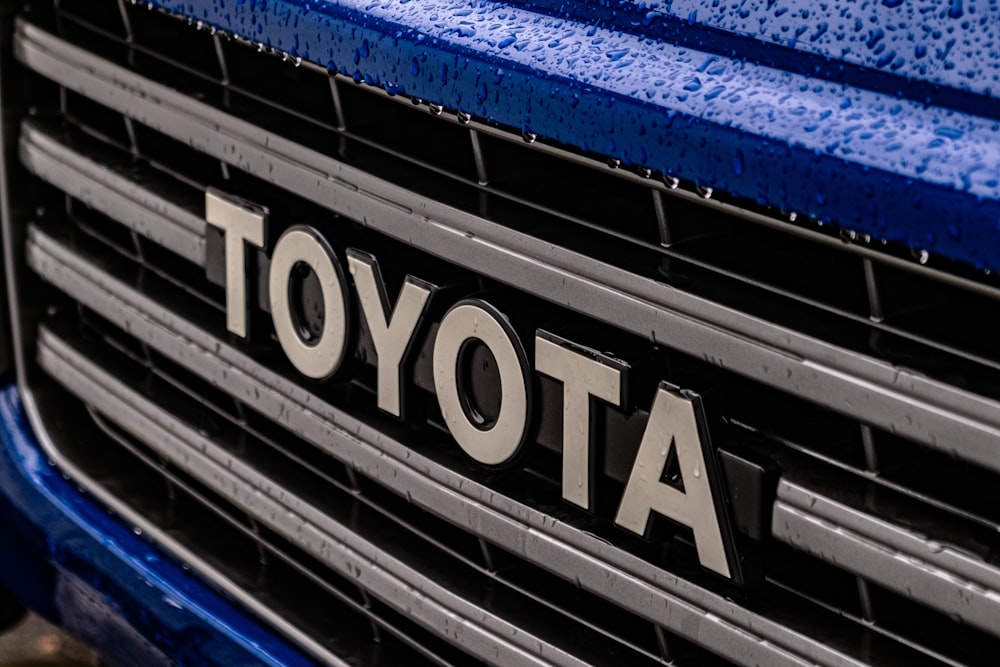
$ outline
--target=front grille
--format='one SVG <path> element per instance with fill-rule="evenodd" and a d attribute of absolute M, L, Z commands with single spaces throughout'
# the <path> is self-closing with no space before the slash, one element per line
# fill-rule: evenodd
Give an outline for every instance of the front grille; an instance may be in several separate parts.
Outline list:
<path fill-rule="evenodd" d="M 8 226 L 13 262 L 24 266 L 15 289 L 23 326 L 22 362 L 52 459 L 112 509 L 321 660 L 376 663 L 739 664 L 988 664 L 1000 645 L 996 477 L 998 355 L 993 321 L 979 318 L 1000 294 L 991 275 L 742 201 L 664 175 L 649 173 L 352 81 L 252 43 L 123 1 L 63 0 L 31 4 L 18 27 L 15 50 L 26 69 L 29 113 L 21 122 L 18 204 Z M 560 500 L 558 386 L 539 380 L 544 409 L 528 466 L 500 472 L 482 470 L 460 454 L 435 408 L 427 339 L 412 373 L 417 410 L 403 423 L 376 410 L 371 352 L 362 336 L 353 381 L 318 386 L 299 379 L 270 334 L 245 342 L 225 332 L 225 292 L 206 276 L 213 241 L 203 219 L 208 187 L 267 204 L 278 226 L 304 222 L 378 257 L 396 287 L 410 270 L 462 294 L 479 293 L 517 313 L 519 327 L 568 330 L 596 348 L 630 351 L 652 375 L 712 397 L 721 448 L 741 461 L 762 462 L 778 482 L 757 516 L 736 511 L 741 543 L 760 571 L 745 588 L 731 585 L 699 568 L 691 532 L 679 527 L 660 542 L 645 543 L 613 527 L 608 514 L 580 512 Z M 650 405 L 630 415 L 604 408 L 600 422 L 615 446 L 602 463 L 600 503 L 620 497 Z"/>

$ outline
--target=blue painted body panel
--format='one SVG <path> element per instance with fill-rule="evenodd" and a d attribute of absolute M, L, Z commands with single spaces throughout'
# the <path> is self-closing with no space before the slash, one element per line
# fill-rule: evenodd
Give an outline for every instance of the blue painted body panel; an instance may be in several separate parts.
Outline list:
<path fill-rule="evenodd" d="M 913 4 L 833 3 L 823 10 L 827 27 L 815 40 L 780 36 L 813 23 L 807 2 L 742 2 L 738 8 L 701 9 L 681 19 L 689 3 L 639 4 L 623 0 L 598 2 L 451 2 L 444 0 L 156 0 L 156 5 L 269 45 L 363 81 L 631 164 L 641 165 L 745 198 L 984 268 L 1000 268 L 1000 104 L 993 96 L 1000 59 L 996 42 L 998 8 L 967 2 L 954 11 L 949 3 Z M 836 8 L 855 8 L 856 16 L 832 19 Z M 945 51 L 937 33 L 960 41 Z M 858 41 L 870 30 L 882 30 L 882 37 Z M 854 31 L 854 17 L 864 24 Z"/>
<path fill-rule="evenodd" d="M 507 0 L 513 4 L 584 21 L 599 19 L 609 24 L 630 25 L 647 35 L 675 40 L 687 38 L 687 44 L 718 52 L 720 43 L 738 44 L 734 39 L 749 38 L 758 43 L 756 49 L 752 43 L 737 51 L 757 60 L 766 59 L 795 70 L 794 62 L 806 55 L 818 56 L 842 68 L 850 65 L 894 75 L 902 94 L 921 82 L 987 96 L 1000 97 L 1000 6 L 987 0 L 897 0 L 810 2 L 801 0 L 733 1 L 673 0 L 646 2 L 631 0 L 604 0 L 572 3 L 558 0 Z M 784 47 L 768 54 L 764 46 Z M 892 92 L 891 84 L 885 84 L 884 91 Z"/>
<path fill-rule="evenodd" d="M 0 390 L 0 535 L 5 537 L 0 549 L 0 580 L 30 607 L 62 626 L 99 651 L 112 665 L 207 665 L 225 667 L 236 665 L 287 665 L 304 667 L 313 663 L 168 558 L 78 490 L 49 465 L 32 434 L 16 388 L 10 386 Z"/>

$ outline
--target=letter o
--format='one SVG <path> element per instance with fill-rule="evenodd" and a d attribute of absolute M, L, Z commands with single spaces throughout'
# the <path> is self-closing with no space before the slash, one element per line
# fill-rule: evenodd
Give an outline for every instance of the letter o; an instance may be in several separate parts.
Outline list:
<path fill-rule="evenodd" d="M 339 368 L 347 352 L 349 303 L 342 269 L 327 241 L 313 229 L 303 226 L 294 226 L 285 231 L 279 239 L 271 259 L 269 278 L 269 297 L 273 323 L 278 340 L 287 357 L 296 369 L 310 379 L 325 380 L 334 375 Z M 303 339 L 290 297 L 292 272 L 299 263 L 307 265 L 315 274 L 322 289 L 324 312 L 323 329 L 314 344 Z"/>
<path fill-rule="evenodd" d="M 500 312 L 488 303 L 477 299 L 459 301 L 448 311 L 439 326 L 433 349 L 434 382 L 439 405 L 447 427 L 457 442 L 470 457 L 484 465 L 498 467 L 512 463 L 524 445 L 529 432 L 532 390 L 526 353 L 516 333 Z M 487 428 L 476 425 L 467 412 L 460 387 L 459 376 L 463 347 L 474 338 L 482 342 L 495 358 L 499 372 L 501 388 L 500 411 L 495 421 Z"/>

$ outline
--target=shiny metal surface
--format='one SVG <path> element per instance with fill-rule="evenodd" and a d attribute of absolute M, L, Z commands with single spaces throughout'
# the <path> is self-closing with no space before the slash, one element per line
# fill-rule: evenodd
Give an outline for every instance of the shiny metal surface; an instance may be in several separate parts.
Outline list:
<path fill-rule="evenodd" d="M 407 274 L 394 304 L 390 305 L 384 280 L 375 256 L 348 248 L 347 255 L 348 265 L 358 297 L 361 313 L 365 320 L 378 361 L 378 407 L 398 417 L 403 415 L 403 390 L 405 370 L 404 365 L 412 351 L 414 335 L 424 317 L 428 303 L 437 287 Z"/>
<path fill-rule="evenodd" d="M 502 466 L 511 464 L 526 444 L 532 417 L 530 368 L 524 346 L 505 315 L 490 303 L 480 300 L 466 300 L 455 304 L 443 318 L 435 338 L 433 356 L 435 389 L 443 417 L 457 443 L 473 459 L 487 466 Z M 501 393 L 500 408 L 493 424 L 484 424 L 462 397 L 460 375 L 463 367 L 462 350 L 474 340 L 481 341 L 496 361 Z"/>
<path fill-rule="evenodd" d="M 38 130 L 29 124 L 22 131 L 20 157 L 25 166 L 35 174 L 116 219 L 124 221 L 137 232 L 189 260 L 201 264 L 205 262 L 205 220 L 188 206 L 136 185 L 134 181 L 77 151 L 71 149 L 52 136 Z"/>
<path fill-rule="evenodd" d="M 298 371 L 312 380 L 325 381 L 337 372 L 347 355 L 352 311 L 343 270 L 328 242 L 313 229 L 302 226 L 295 226 L 285 231 L 276 243 L 268 277 L 270 307 L 276 335 L 283 351 Z M 299 319 L 291 300 L 292 280 L 298 265 L 305 265 L 315 274 L 322 294 L 322 312 L 324 316 L 321 330 L 316 333 L 314 341 L 305 339 L 305 326 Z M 235 277 L 243 286 L 247 281 L 246 272 L 239 272 Z"/>
<path fill-rule="evenodd" d="M 815 489 L 791 479 L 780 481 L 772 519 L 772 530 L 775 537 L 837 566 L 848 569 L 869 581 L 876 582 L 994 635 L 1000 632 L 997 621 L 1000 616 L 1000 565 L 943 538 L 936 539 L 907 524 L 905 520 L 861 506 L 855 506 L 837 497 L 836 492 Z"/>

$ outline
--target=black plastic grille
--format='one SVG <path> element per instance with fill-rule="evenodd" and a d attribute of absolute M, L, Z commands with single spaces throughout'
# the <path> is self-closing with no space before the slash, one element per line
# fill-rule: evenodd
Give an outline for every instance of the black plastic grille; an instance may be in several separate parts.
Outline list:
<path fill-rule="evenodd" d="M 308 65 L 298 67 L 241 42 L 190 28 L 165 15 L 124 4 L 63 0 L 51 17 L 60 35 L 284 136 L 320 149 L 347 163 L 467 211 L 732 307 L 994 397 L 999 365 L 992 322 L 976 319 L 1000 294 L 990 277 L 881 244 L 760 211 L 740 216 L 691 198 L 681 197 L 651 176 L 624 171 L 489 128 L 346 83 Z M 72 93 L 33 79 L 38 122 L 68 143 L 193 211 L 199 211 L 206 186 L 267 201 L 278 220 L 334 225 L 349 238 L 409 265 L 517 304 L 539 324 L 547 317 L 648 349 L 655 366 L 681 385 L 717 392 L 729 430 L 726 446 L 850 487 L 874 506 L 897 506 L 937 531 L 954 530 L 957 544 L 978 544 L 983 559 L 995 564 L 1000 513 L 990 501 L 997 476 L 691 357 L 598 327 L 485 279 L 402 247 L 263 182 Z M 334 513 L 385 536 L 390 549 L 407 535 L 412 557 L 474 598 L 588 660 L 714 664 L 710 654 L 474 536 L 416 509 L 148 349 L 80 305 L 51 292 L 48 326 L 178 416 L 255 465 L 292 480 Z M 468 466 L 447 441 L 428 394 L 426 422 L 401 426 L 381 418 L 373 408 L 370 371 L 352 384 L 316 392 L 413 440 L 414 447 L 493 487 L 705 587 L 742 598 L 741 603 L 865 660 L 886 664 L 988 664 L 999 642 L 830 565 L 769 541 L 761 545 L 765 581 L 750 591 L 731 590 L 696 568 L 690 537 L 682 529 L 663 546 L 649 547 L 559 503 L 553 440 L 547 440 L 529 469 L 494 477 Z M 390 665 L 422 658 L 445 664 L 462 663 L 467 657 L 255 524 L 240 510 L 176 470 L 96 413 L 89 416 L 94 429 L 65 452 L 92 477 L 283 614 L 338 653 Z M 222 292 L 196 268 L 77 201 L 38 183 L 33 197 L 46 206 L 36 223 L 123 279 L 224 338 Z M 365 632 L 335 632 L 317 611 L 330 601 Z M 636 442 L 605 469 L 609 489 L 618 490 Z M 254 353 L 294 376 L 273 346 Z M 88 456 L 98 436 L 116 456 Z M 53 403 L 86 409 L 50 388 Z M 37 4 L 33 20 L 50 10 Z"/>

